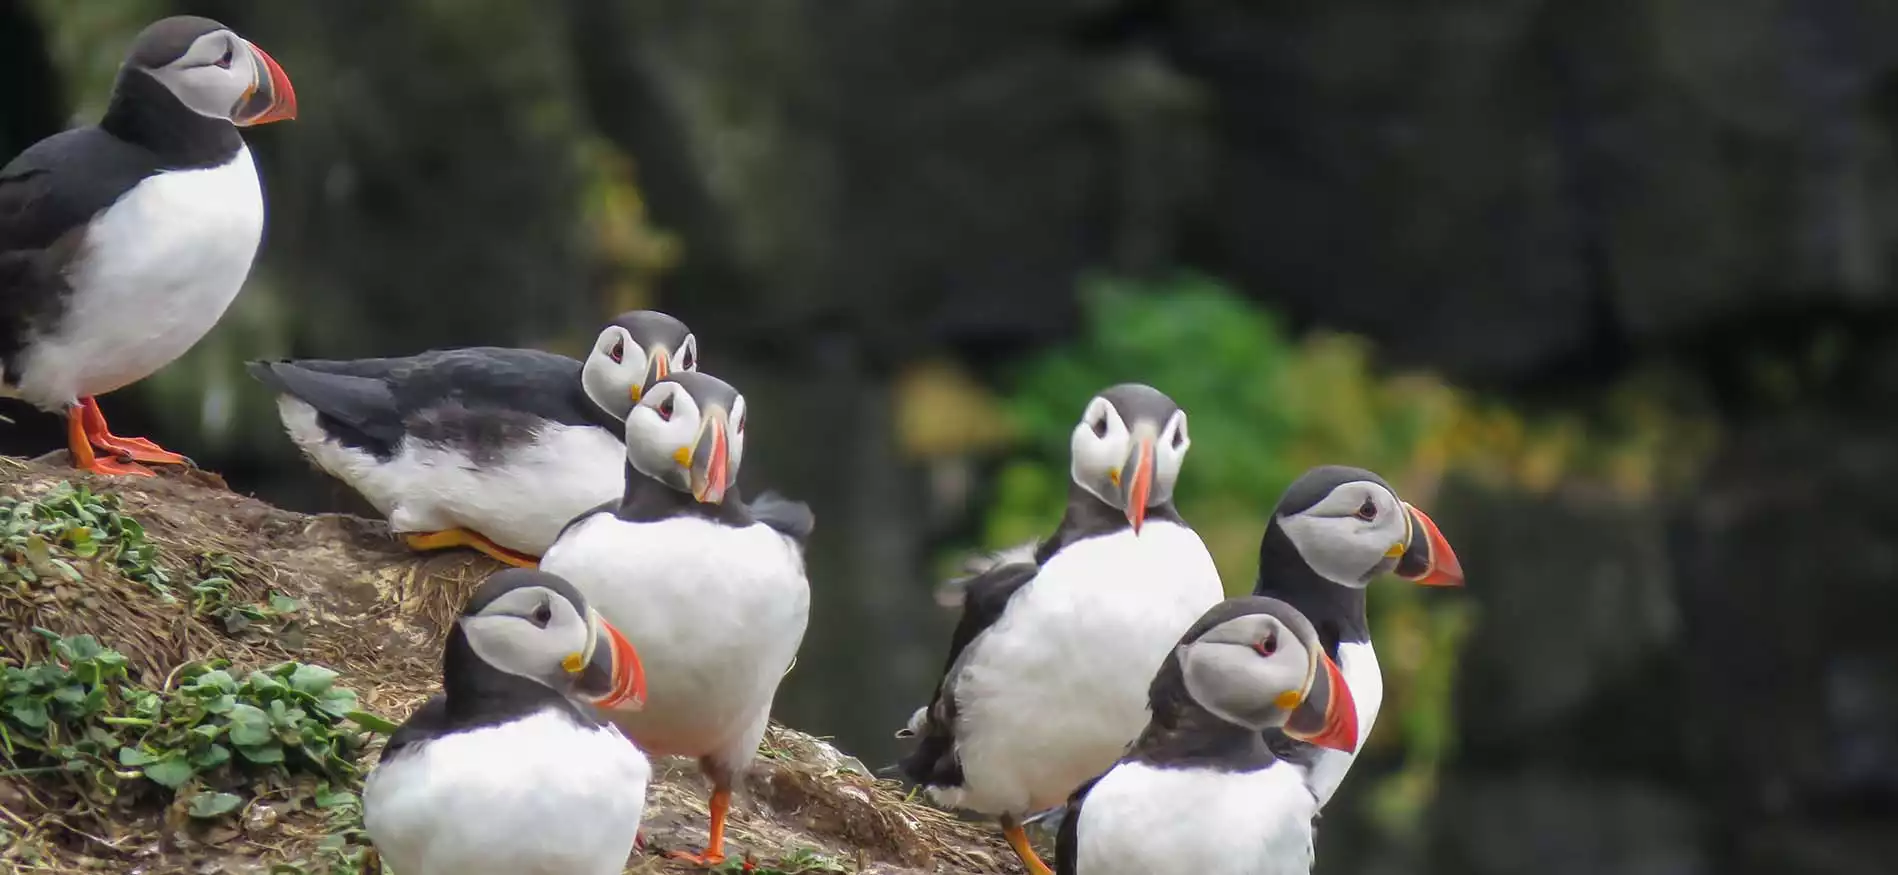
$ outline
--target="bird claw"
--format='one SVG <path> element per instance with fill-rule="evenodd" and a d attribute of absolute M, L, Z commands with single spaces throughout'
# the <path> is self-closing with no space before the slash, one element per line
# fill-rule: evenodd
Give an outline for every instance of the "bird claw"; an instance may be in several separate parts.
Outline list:
<path fill-rule="evenodd" d="M 727 859 L 724 853 L 711 851 L 696 853 L 681 851 L 673 851 L 666 854 L 667 858 L 709 868 L 722 864 Z M 750 869 L 749 863 L 746 870 Z"/>

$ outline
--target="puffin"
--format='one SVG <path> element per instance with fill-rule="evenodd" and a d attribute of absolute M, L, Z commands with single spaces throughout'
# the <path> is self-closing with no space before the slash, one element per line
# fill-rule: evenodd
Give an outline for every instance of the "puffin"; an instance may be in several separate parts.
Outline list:
<path fill-rule="evenodd" d="M 1276 729 L 1265 733 L 1278 756 L 1304 769 L 1320 808 L 1332 797 L 1369 735 L 1381 705 L 1383 684 L 1366 617 L 1366 587 L 1385 573 L 1428 586 L 1462 586 L 1464 573 L 1450 543 L 1427 514 L 1402 500 L 1386 480 L 1366 469 L 1332 465 L 1309 469 L 1285 489 L 1261 538 L 1259 568 L 1254 594 L 1279 599 L 1300 611 L 1316 627 L 1326 655 L 1340 667 L 1356 702 L 1358 739 L 1352 749 L 1318 747 Z"/>
<path fill-rule="evenodd" d="M 113 434 L 95 398 L 150 376 L 189 350 L 215 325 L 245 283 L 261 239 L 265 210 L 257 169 L 238 128 L 295 118 L 296 95 L 282 67 L 260 48 L 213 19 L 178 15 L 152 23 L 137 36 L 117 75 L 107 110 L 98 124 L 61 132 L 32 145 L 0 169 L 0 393 L 65 416 L 72 465 L 102 475 L 153 475 L 147 464 L 182 465 L 190 460 L 143 438 Z"/>
<path fill-rule="evenodd" d="M 617 628 L 599 616 L 575 588 L 555 575 L 511 567 L 489 577 L 475 589 L 448 635 L 442 662 L 442 688 L 392 735 L 362 790 L 364 827 L 379 855 L 402 875 L 512 875 L 535 872 L 581 875 L 618 875 L 633 850 L 652 769 L 645 755 L 595 708 L 639 708 L 646 690 L 639 654 Z"/>
<path fill-rule="evenodd" d="M 292 441 L 316 466 L 345 483 L 372 504 L 413 549 L 425 551 L 467 546 L 513 567 L 533 567 L 568 521 L 622 493 L 624 419 L 648 385 L 676 371 L 694 371 L 699 366 L 696 336 L 679 320 L 662 312 L 643 310 L 623 313 L 604 325 L 584 363 L 541 350 L 486 347 L 437 350 L 402 358 L 254 361 L 248 372 L 277 393 L 280 417 Z"/>
<path fill-rule="evenodd" d="M 1200 537 L 1178 514 L 1171 497 L 1189 446 L 1186 414 L 1170 397 L 1148 385 L 1129 383 L 1107 388 L 1088 402 L 1071 436 L 1071 479 L 1067 509 L 1052 536 L 1037 547 L 1031 561 L 999 561 L 962 586 L 962 610 L 933 700 L 896 734 L 919 739 L 899 769 L 937 804 L 997 817 L 1011 846 L 1031 873 L 1048 873 L 1022 829 L 1022 817 L 1063 803 L 1078 785 L 1111 767 L 1148 722 L 1147 686 L 1183 632 L 1225 596 L 1215 565 Z"/>
<path fill-rule="evenodd" d="M 1328 749 L 1353 751 L 1358 739 L 1352 693 L 1337 664 L 1324 651 L 1317 632 L 1306 617 L 1283 601 L 1248 595 L 1219 603 L 1190 627 L 1166 659 L 1149 686 L 1151 720 L 1118 763 L 1071 795 L 1057 840 L 1057 875 L 1307 875 L 1313 863 L 1312 824 L 1318 805 L 1300 769 L 1274 755 L 1260 733 L 1268 728 Z"/>
<path fill-rule="evenodd" d="M 639 648 L 650 674 L 649 698 L 639 712 L 607 709 L 606 714 L 650 755 L 694 757 L 711 783 L 709 838 L 702 852 L 675 851 L 669 856 L 708 867 L 721 863 L 732 791 L 751 765 L 766 729 L 779 683 L 793 663 L 808 624 L 810 594 L 802 554 L 815 519 L 806 505 L 768 492 L 747 504 L 735 485 L 743 457 L 747 420 L 746 399 L 727 383 L 706 373 L 674 372 L 647 390 L 625 419 L 625 488 L 622 497 L 574 519 L 543 556 L 539 568 L 566 578 Z"/>

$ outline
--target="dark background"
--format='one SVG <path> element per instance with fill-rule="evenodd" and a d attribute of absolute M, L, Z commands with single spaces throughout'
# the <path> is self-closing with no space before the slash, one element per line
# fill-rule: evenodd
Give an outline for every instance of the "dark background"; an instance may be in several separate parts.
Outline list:
<path fill-rule="evenodd" d="M 888 734 L 924 696 L 951 618 L 929 595 L 950 557 L 998 539 L 996 473 L 1032 450 L 979 423 L 1002 419 L 1037 358 L 1086 341 L 1085 277 L 1114 276 L 1164 290 L 1177 268 L 1212 277 L 1284 328 L 1290 344 L 1343 331 L 1367 341 L 1371 374 L 1422 373 L 1508 422 L 1566 421 L 1568 447 L 1603 447 L 1626 404 L 1656 411 L 1633 478 L 1498 437 L 1388 470 L 1450 533 L 1472 582 L 1465 593 L 1378 592 L 1379 631 L 1391 696 L 1375 740 L 1323 821 L 1320 871 L 1335 873 L 1891 873 L 1898 834 L 1898 283 L 1898 4 L 1885 0 L 1573 0 L 1250 2 L 1243 0 L 742 0 L 209 3 L 0 1 L 0 156 L 99 112 L 127 40 L 149 20 L 183 10 L 217 17 L 267 49 L 292 75 L 300 119 L 249 133 L 270 203 L 264 254 L 241 301 L 190 357 L 104 403 L 120 434 L 152 434 L 253 494 L 308 511 L 357 507 L 297 458 L 239 361 L 263 355 L 362 356 L 477 343 L 581 350 L 605 315 L 639 305 L 668 309 L 698 330 L 707 368 L 743 388 L 758 417 L 743 479 L 783 487 L 817 508 L 814 623 L 779 715 L 881 765 L 898 753 Z M 33 455 L 61 445 L 58 420 L 8 402 L 0 450 Z M 1450 637 L 1410 634 L 1401 617 L 1444 618 L 1468 618 Z M 1247 546 L 1214 548 L 1243 589 Z M 1339 435 L 1372 426 L 1345 410 L 1326 420 Z M 1198 437 L 1193 462 L 1237 452 Z M 1170 362 L 1187 374 L 1202 350 L 1183 345 Z"/>

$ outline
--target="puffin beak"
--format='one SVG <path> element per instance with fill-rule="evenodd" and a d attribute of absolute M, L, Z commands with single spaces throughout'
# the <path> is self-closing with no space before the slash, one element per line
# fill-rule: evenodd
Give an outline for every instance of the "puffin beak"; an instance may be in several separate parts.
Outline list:
<path fill-rule="evenodd" d="M 260 48 L 246 41 L 246 45 L 253 56 L 254 79 L 252 85 L 240 102 L 232 120 L 238 126 L 251 126 L 296 118 L 297 100 L 290 80 L 279 64 Z"/>
<path fill-rule="evenodd" d="M 1338 665 L 1327 655 L 1320 651 L 1319 658 L 1322 663 L 1321 677 L 1315 677 L 1308 695 L 1292 714 L 1283 729 L 1287 735 L 1319 746 L 1346 752 L 1355 752 L 1358 740 L 1357 708 Z"/>
<path fill-rule="evenodd" d="M 733 479 L 729 464 L 727 431 L 728 413 L 718 406 L 707 406 L 692 456 L 690 474 L 692 490 L 696 499 L 702 503 L 720 504 Z"/>
<path fill-rule="evenodd" d="M 644 707 L 646 698 L 646 682 L 643 667 L 635 649 L 619 631 L 589 608 L 589 651 L 580 670 L 579 685 L 596 707 L 605 710 L 639 710 Z"/>
<path fill-rule="evenodd" d="M 657 347 L 649 356 L 649 366 L 647 376 L 648 385 L 666 377 L 671 371 L 669 360 L 669 351 L 661 347 Z"/>
<path fill-rule="evenodd" d="M 1125 512 L 1135 534 L 1140 533 L 1151 491 L 1153 475 L 1153 453 L 1154 439 L 1150 436 L 1140 436 L 1133 452 L 1124 468 L 1133 472 L 1127 479 Z"/>
<path fill-rule="evenodd" d="M 1464 579 L 1460 563 L 1449 543 L 1431 519 L 1420 510 L 1405 502 L 1404 506 L 1411 518 L 1410 534 L 1407 544 L 1399 557 L 1395 572 L 1399 576 L 1422 585 L 1461 587 Z"/>

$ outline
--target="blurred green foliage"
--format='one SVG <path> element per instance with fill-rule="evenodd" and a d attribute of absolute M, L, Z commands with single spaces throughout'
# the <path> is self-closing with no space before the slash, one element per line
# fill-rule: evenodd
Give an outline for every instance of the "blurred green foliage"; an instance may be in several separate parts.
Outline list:
<path fill-rule="evenodd" d="M 1153 282 L 1098 278 L 1084 284 L 1085 330 L 1077 340 L 1026 363 L 1005 403 L 1019 441 L 1003 465 L 983 524 L 986 545 L 995 549 L 1046 535 L 1059 519 L 1066 497 L 1070 434 L 1087 401 L 1102 388 L 1124 381 L 1144 382 L 1166 392 L 1188 412 L 1191 448 L 1175 494 L 1180 511 L 1206 541 L 1231 595 L 1252 590 L 1259 538 L 1282 491 L 1310 466 L 1331 463 L 1355 465 L 1384 474 L 1412 502 L 1428 510 L 1438 482 L 1448 472 L 1531 491 L 1555 488 L 1567 478 L 1583 477 L 1629 493 L 1649 492 L 1694 449 L 1708 444 L 1706 430 L 1678 416 L 1662 393 L 1638 381 L 1599 411 L 1531 417 L 1456 389 L 1429 375 L 1384 374 L 1363 340 L 1319 331 L 1296 338 L 1279 318 L 1205 276 L 1184 274 Z M 1435 775 L 1454 737 L 1451 696 L 1457 650 L 1474 618 L 1468 599 L 1393 583 L 1379 583 L 1368 602 L 1387 686 L 1387 698 L 1369 749 L 1400 749 L 1402 766 L 1394 775 L 1355 775 L 1348 798 L 1392 833 L 1409 832 L 1434 791 Z M 1457 520 L 1435 515 L 1454 544 Z"/>

